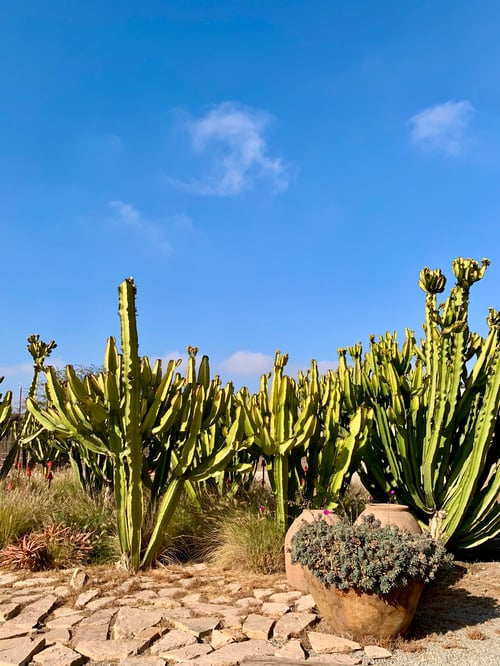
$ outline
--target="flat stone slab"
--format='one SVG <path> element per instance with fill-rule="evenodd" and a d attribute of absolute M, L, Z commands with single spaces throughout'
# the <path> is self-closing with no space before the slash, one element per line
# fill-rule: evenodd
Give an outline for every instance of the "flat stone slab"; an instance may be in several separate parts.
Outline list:
<path fill-rule="evenodd" d="M 73 635 L 73 640 L 105 640 L 108 636 L 110 622 L 116 611 L 115 609 L 105 609 L 96 612 L 82 620 L 77 627 Z"/>
<path fill-rule="evenodd" d="M 24 626 L 19 626 L 12 621 L 9 621 L 0 627 L 0 640 L 11 639 L 19 637 L 25 636 L 30 633 L 32 628 Z"/>
<path fill-rule="evenodd" d="M 266 657 L 273 655 L 276 648 L 269 641 L 259 640 L 250 640 L 241 642 L 234 643 L 209 654 L 207 656 L 198 658 L 195 662 L 197 666 L 234 666 L 237 664 L 242 663 L 245 658 L 254 658 L 258 656 Z M 284 666 L 283 659 L 275 663 Z"/>
<path fill-rule="evenodd" d="M 46 617 L 59 600 L 59 597 L 49 594 L 25 606 L 15 617 L 15 624 L 20 627 L 29 629 L 34 627 Z"/>
<path fill-rule="evenodd" d="M 57 628 L 59 629 L 54 629 L 47 632 L 43 633 L 43 638 L 44 636 L 46 642 L 46 646 L 50 646 L 56 643 L 69 643 L 71 636 L 70 631 L 67 629 Z"/>
<path fill-rule="evenodd" d="M 214 650 L 216 650 L 220 648 L 230 644 L 234 642 L 233 636 L 229 633 L 215 629 L 212 633 L 210 643 Z"/>
<path fill-rule="evenodd" d="M 85 616 L 82 612 L 77 611 L 73 611 L 73 612 L 58 616 L 53 619 L 46 622 L 45 625 L 48 629 L 69 629 L 80 622 Z"/>
<path fill-rule="evenodd" d="M 296 601 L 294 606 L 294 610 L 298 612 L 308 611 L 312 611 L 316 606 L 314 599 L 311 595 L 307 594 L 308 595 L 304 595 Z"/>
<path fill-rule="evenodd" d="M 261 639 L 265 640 L 269 639 L 274 623 L 274 619 L 257 614 L 249 614 L 243 623 L 242 628 L 243 633 L 251 639 Z"/>
<path fill-rule="evenodd" d="M 33 662 L 36 664 L 40 664 L 43 666 L 79 666 L 85 662 L 86 658 L 82 655 L 61 644 L 56 644 L 40 652 L 33 657 Z"/>
<path fill-rule="evenodd" d="M 287 640 L 291 637 L 297 635 L 317 621 L 318 617 L 314 614 L 305 612 L 303 613 L 290 612 L 283 616 L 276 622 L 273 633 L 274 638 Z"/>
<path fill-rule="evenodd" d="M 141 656 L 130 657 L 125 659 L 120 662 L 120 666 L 165 666 L 165 660 L 160 657 L 156 656 L 147 656 L 139 655 Z"/>
<path fill-rule="evenodd" d="M 284 646 L 279 649 L 275 652 L 275 656 L 284 659 L 288 659 L 297 660 L 302 662 L 306 659 L 306 655 L 301 643 L 299 639 L 292 639 L 287 641 Z"/>
<path fill-rule="evenodd" d="M 12 618 L 20 612 L 23 606 L 19 603 L 15 603 L 11 602 L 12 603 L 2 603 L 0 609 L 0 621 L 4 622 Z"/>
<path fill-rule="evenodd" d="M 191 634 L 180 630 L 174 629 L 165 634 L 162 638 L 151 646 L 151 653 L 155 655 L 162 655 L 168 652 L 197 642 L 197 639 Z"/>
<path fill-rule="evenodd" d="M 14 638 L 5 640 L 0 643 L 0 666 L 24 666 L 30 662 L 35 654 L 41 651 L 45 646 L 45 639 L 42 637 L 37 637 L 33 639 L 26 637 Z"/>
<path fill-rule="evenodd" d="M 375 645 L 367 645 L 364 649 L 366 656 L 371 659 L 383 659 L 392 657 L 392 653 L 388 650 L 382 647 Z"/>
<path fill-rule="evenodd" d="M 74 649 L 79 653 L 94 661 L 117 661 L 136 654 L 147 645 L 147 642 L 139 639 L 124 639 L 119 641 L 111 640 L 93 640 L 79 641 L 74 645 Z"/>
<path fill-rule="evenodd" d="M 267 601 L 262 604 L 261 610 L 262 613 L 270 617 L 279 618 L 290 610 L 289 604 L 281 602 L 269 602 Z"/>
<path fill-rule="evenodd" d="M 257 657 L 244 658 L 241 662 L 241 666 L 345 666 L 346 662 L 342 661 L 338 661 L 336 657 L 332 659 L 331 656 L 328 661 L 322 660 L 310 659 L 310 658 L 305 661 L 302 659 L 285 658 L 280 656 L 268 657 Z M 352 663 L 361 664 L 362 660 L 354 661 Z"/>
<path fill-rule="evenodd" d="M 81 593 L 75 603 L 75 608 L 81 608 L 85 606 L 99 595 L 99 591 L 95 589 L 91 589 Z"/>
<path fill-rule="evenodd" d="M 220 623 L 220 618 L 216 617 L 203 617 L 197 618 L 175 619 L 171 620 L 173 624 L 176 628 L 191 634 L 197 638 L 200 639 L 210 634 L 215 629 L 217 629 Z"/>
<path fill-rule="evenodd" d="M 343 638 L 334 635 L 311 631 L 307 633 L 313 651 L 317 654 L 347 653 L 362 649 L 362 647 L 359 643 Z"/>
<path fill-rule="evenodd" d="M 59 583 L 59 580 L 56 578 L 48 576 L 37 576 L 39 577 L 30 578 L 23 580 L 19 580 L 13 583 L 12 587 L 16 589 L 21 588 L 40 586 L 47 585 L 47 586 L 52 585 Z"/>
<path fill-rule="evenodd" d="M 122 607 L 117 613 L 113 627 L 112 634 L 114 639 L 128 638 L 132 638 L 147 628 L 152 627 L 160 623 L 163 618 L 162 610 L 137 608 Z"/>
<path fill-rule="evenodd" d="M 1 573 L 0 576 L 0 586 L 11 586 L 16 582 L 18 581 L 18 577 L 16 574 L 12 573 Z"/>
<path fill-rule="evenodd" d="M 209 645 L 205 643 L 199 643 L 197 642 L 190 645 L 162 654 L 161 656 L 169 662 L 187 662 L 193 660 L 197 660 L 198 657 L 205 656 L 213 653 L 213 648 Z"/>

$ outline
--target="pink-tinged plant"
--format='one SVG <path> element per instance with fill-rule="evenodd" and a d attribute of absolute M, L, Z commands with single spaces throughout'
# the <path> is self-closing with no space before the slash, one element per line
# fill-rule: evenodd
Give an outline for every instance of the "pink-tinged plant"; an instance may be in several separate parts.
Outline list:
<path fill-rule="evenodd" d="M 81 532 L 70 527 L 61 525 L 51 525 L 42 532 L 35 532 L 24 536 L 0 551 L 0 566 L 15 569 L 25 569 L 33 571 L 37 571 L 49 569 L 55 565 L 70 566 L 81 564 L 88 560 L 93 548 L 92 541 L 95 532 Z"/>

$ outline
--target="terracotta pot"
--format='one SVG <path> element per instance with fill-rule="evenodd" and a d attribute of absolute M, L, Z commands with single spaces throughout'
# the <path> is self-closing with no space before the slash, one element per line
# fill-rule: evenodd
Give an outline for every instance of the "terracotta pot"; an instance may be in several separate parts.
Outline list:
<path fill-rule="evenodd" d="M 320 509 L 316 510 L 304 510 L 293 522 L 286 534 L 284 547 L 285 555 L 285 567 L 287 580 L 290 586 L 303 592 L 308 592 L 308 588 L 304 578 L 303 568 L 301 564 L 292 564 L 290 551 L 292 538 L 298 530 L 300 526 L 303 522 L 312 522 L 315 520 L 321 519 L 331 525 L 337 524 L 340 520 L 338 516 L 330 512 L 326 514 Z"/>
<path fill-rule="evenodd" d="M 304 571 L 306 581 L 310 592 L 322 617 L 339 635 L 356 640 L 365 640 L 369 637 L 378 638 L 392 638 L 405 632 L 410 625 L 414 617 L 423 587 L 423 583 L 412 581 L 405 587 L 393 589 L 388 595 L 361 592 L 353 588 L 343 591 L 336 588 L 323 585 L 307 567 Z"/>
<path fill-rule="evenodd" d="M 361 521 L 361 517 L 371 514 L 381 522 L 382 526 L 389 524 L 397 526 L 414 534 L 420 534 L 422 531 L 417 521 L 410 511 L 409 507 L 405 505 L 386 503 L 377 504 L 367 504 L 365 509 L 354 523 L 358 525 Z"/>

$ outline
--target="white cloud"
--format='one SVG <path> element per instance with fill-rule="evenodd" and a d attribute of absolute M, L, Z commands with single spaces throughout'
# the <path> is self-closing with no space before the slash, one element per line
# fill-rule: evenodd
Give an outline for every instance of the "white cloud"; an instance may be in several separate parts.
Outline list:
<path fill-rule="evenodd" d="M 109 206 L 116 212 L 118 221 L 122 224 L 135 230 L 142 239 L 164 252 L 170 253 L 172 249 L 170 243 L 165 239 L 163 229 L 147 220 L 143 216 L 140 211 L 131 204 L 120 200 L 113 200 L 109 202 Z"/>
<path fill-rule="evenodd" d="M 245 190 L 250 189 L 256 180 L 264 179 L 270 182 L 274 191 L 279 192 L 287 189 L 289 181 L 289 167 L 282 159 L 269 156 L 266 142 L 263 136 L 264 131 L 273 118 L 267 113 L 230 102 L 224 102 L 214 107 L 205 115 L 198 119 L 189 119 L 185 124 L 190 136 L 194 153 L 208 155 L 209 167 L 200 180 L 185 182 L 170 178 L 169 182 L 180 189 L 196 194 L 219 196 L 223 197 L 236 195 Z"/>
<path fill-rule="evenodd" d="M 274 360 L 272 356 L 258 352 L 242 351 L 237 351 L 228 358 L 219 364 L 224 371 L 231 374 L 250 376 L 259 376 L 272 370 Z"/>
<path fill-rule="evenodd" d="M 23 375 L 28 373 L 33 372 L 33 364 L 28 362 L 24 363 L 11 366 L 0 366 L 0 377 L 5 377 L 5 378 L 19 375 Z M 0 392 L 2 389 L 2 384 L 0 384 Z"/>
<path fill-rule="evenodd" d="M 462 152 L 466 139 L 465 132 L 474 112 L 474 108 L 467 99 L 457 102 L 448 101 L 444 103 L 430 107 L 411 117 L 409 121 L 412 126 L 411 137 L 416 144 L 454 156 L 458 155 Z"/>

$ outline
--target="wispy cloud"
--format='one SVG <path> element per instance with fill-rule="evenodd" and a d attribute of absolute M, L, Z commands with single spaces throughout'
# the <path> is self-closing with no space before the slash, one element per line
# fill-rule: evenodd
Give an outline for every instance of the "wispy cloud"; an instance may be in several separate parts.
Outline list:
<path fill-rule="evenodd" d="M 466 100 L 456 102 L 448 101 L 442 104 L 436 105 L 423 110 L 409 119 L 412 126 L 411 137 L 415 143 L 423 147 L 442 152 L 452 156 L 457 156 L 462 153 L 466 139 L 466 130 L 474 112 L 474 107 Z"/>
<path fill-rule="evenodd" d="M 169 253 L 173 250 L 170 244 L 165 238 L 163 228 L 145 219 L 141 212 L 134 206 L 121 200 L 111 200 L 108 205 L 115 211 L 117 219 L 121 224 L 135 230 L 141 238 L 149 244 L 154 246 L 163 252 Z M 172 223 L 177 224 L 177 218 L 187 224 L 186 220 L 189 219 L 185 216 L 172 216 Z"/>
<path fill-rule="evenodd" d="M 276 193 L 288 189 L 290 167 L 279 157 L 270 157 L 263 132 L 272 120 L 272 116 L 267 113 L 230 102 L 224 102 L 214 107 L 199 119 L 189 118 L 184 125 L 190 135 L 192 148 L 196 154 L 206 156 L 209 162 L 208 167 L 201 178 L 186 182 L 168 177 L 169 182 L 176 187 L 194 194 L 219 196 L 223 197 L 236 195 L 251 188 L 257 180 L 266 180 Z"/>
<path fill-rule="evenodd" d="M 242 351 L 238 351 L 233 353 L 230 357 L 220 363 L 221 368 L 227 373 L 248 376 L 258 376 L 271 370 L 273 366 L 273 357 L 259 352 Z"/>
<path fill-rule="evenodd" d="M 5 378 L 14 376 L 27 374 L 33 371 L 33 365 L 28 362 L 23 363 L 11 366 L 0 366 L 0 377 L 5 377 Z M 0 384 L 0 393 L 2 390 L 3 385 Z"/>

